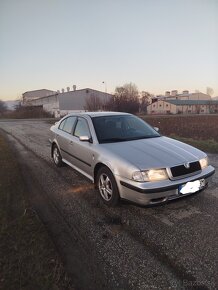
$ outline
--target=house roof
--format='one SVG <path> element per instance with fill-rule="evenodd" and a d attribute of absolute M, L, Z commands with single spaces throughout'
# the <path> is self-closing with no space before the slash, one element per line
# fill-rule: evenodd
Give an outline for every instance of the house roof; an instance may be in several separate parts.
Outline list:
<path fill-rule="evenodd" d="M 173 104 L 177 106 L 182 105 L 218 105 L 218 100 L 180 100 L 176 99 L 178 100 L 163 100 L 166 102 Z"/>

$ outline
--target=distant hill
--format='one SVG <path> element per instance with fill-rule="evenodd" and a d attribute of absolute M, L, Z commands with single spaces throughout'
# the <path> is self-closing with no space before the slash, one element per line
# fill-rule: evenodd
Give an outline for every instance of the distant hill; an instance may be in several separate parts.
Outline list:
<path fill-rule="evenodd" d="M 20 101 L 12 101 L 8 100 L 10 101 L 4 101 L 4 102 L 6 105 L 9 111 L 10 110 L 15 110 L 16 106 L 19 105 Z"/>
<path fill-rule="evenodd" d="M 214 97 L 211 99 L 215 100 L 218 100 L 218 96 Z"/>

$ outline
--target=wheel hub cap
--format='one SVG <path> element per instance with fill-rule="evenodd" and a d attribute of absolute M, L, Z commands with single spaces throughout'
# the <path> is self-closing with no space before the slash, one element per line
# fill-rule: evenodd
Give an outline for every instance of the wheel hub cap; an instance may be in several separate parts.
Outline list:
<path fill-rule="evenodd" d="M 112 185 L 112 184 L 109 178 L 106 174 L 101 174 L 100 178 L 99 179 L 99 189 L 100 193 L 104 200 L 109 201 L 112 197 L 113 192 Z"/>

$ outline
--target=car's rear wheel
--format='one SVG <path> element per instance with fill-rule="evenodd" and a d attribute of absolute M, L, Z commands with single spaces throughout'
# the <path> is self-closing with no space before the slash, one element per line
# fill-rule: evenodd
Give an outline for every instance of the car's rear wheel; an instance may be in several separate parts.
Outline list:
<path fill-rule="evenodd" d="M 112 172 L 106 167 L 101 167 L 98 172 L 96 181 L 99 192 L 102 199 L 104 203 L 110 206 L 116 206 L 118 203 L 120 198 L 119 191 L 117 186 L 116 181 L 114 177 Z"/>
<path fill-rule="evenodd" d="M 52 151 L 52 157 L 54 162 L 57 167 L 61 167 L 63 164 L 61 155 L 59 150 L 57 146 L 58 145 L 54 145 Z"/>

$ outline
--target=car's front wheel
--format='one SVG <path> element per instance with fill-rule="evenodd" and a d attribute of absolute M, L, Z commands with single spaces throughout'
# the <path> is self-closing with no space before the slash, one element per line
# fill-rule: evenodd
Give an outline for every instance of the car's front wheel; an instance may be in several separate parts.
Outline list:
<path fill-rule="evenodd" d="M 101 197 L 104 203 L 110 206 L 116 206 L 118 203 L 120 198 L 119 191 L 117 186 L 116 181 L 114 177 L 112 172 L 106 167 L 101 167 L 98 172 L 97 177 L 97 186 Z"/>
<path fill-rule="evenodd" d="M 58 145 L 54 145 L 52 149 L 52 157 L 54 162 L 57 167 L 61 167 L 63 164 L 61 155 L 59 150 L 57 146 Z"/>

